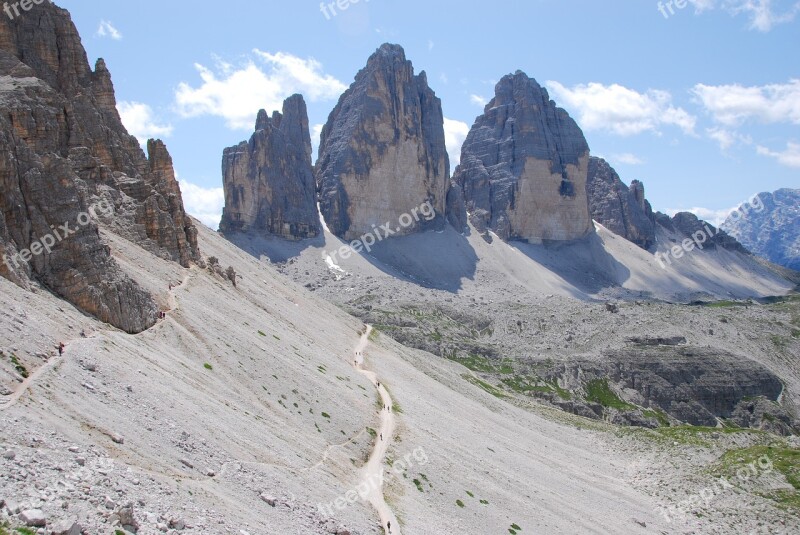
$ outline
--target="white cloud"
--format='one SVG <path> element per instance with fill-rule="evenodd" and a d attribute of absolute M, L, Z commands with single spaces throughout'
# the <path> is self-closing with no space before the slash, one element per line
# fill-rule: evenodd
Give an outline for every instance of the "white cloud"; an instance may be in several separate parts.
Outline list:
<path fill-rule="evenodd" d="M 117 108 L 119 112 L 123 124 L 131 135 L 135 136 L 143 146 L 149 138 L 158 138 L 170 136 L 174 128 L 170 124 L 164 125 L 158 124 L 151 107 L 144 103 L 123 101 L 117 104 Z"/>
<path fill-rule="evenodd" d="M 726 209 L 717 210 L 700 207 L 695 207 L 687 209 L 670 209 L 665 212 L 669 215 L 672 216 L 680 212 L 689 212 L 694 214 L 699 218 L 708 222 L 717 227 L 719 227 L 727 218 L 732 212 L 738 209 L 738 204 L 737 206 Z"/>
<path fill-rule="evenodd" d="M 218 229 L 222 214 L 222 210 L 224 205 L 224 192 L 223 188 L 205 188 L 191 183 L 185 180 L 179 180 L 179 182 L 186 211 L 214 230 Z"/>
<path fill-rule="evenodd" d="M 123 36 L 120 31 L 113 26 L 111 22 L 105 20 L 101 20 L 100 24 L 96 33 L 96 36 L 101 37 L 108 37 L 115 40 L 121 40 Z"/>
<path fill-rule="evenodd" d="M 726 151 L 735 145 L 740 144 L 748 145 L 752 143 L 752 138 L 724 128 L 716 127 L 706 129 L 706 134 L 710 138 L 718 143 L 722 151 Z"/>
<path fill-rule="evenodd" d="M 670 93 L 660 90 L 649 90 L 644 94 L 617 84 L 606 86 L 600 83 L 592 83 L 576 86 L 570 89 L 555 81 L 547 81 L 546 86 L 565 107 L 577 113 L 578 121 L 582 127 L 588 130 L 606 130 L 622 136 L 634 135 L 649 131 L 659 133 L 659 128 L 665 125 L 677 126 L 687 134 L 693 135 L 697 119 L 681 108 L 673 107 Z"/>
<path fill-rule="evenodd" d="M 758 146 L 757 149 L 758 154 L 774 158 L 782 165 L 790 167 L 796 167 L 800 168 L 800 143 L 788 142 L 786 150 L 782 151 L 783 152 L 774 151 L 762 146 Z"/>
<path fill-rule="evenodd" d="M 749 29 L 768 33 L 776 25 L 792 22 L 800 11 L 800 3 L 792 0 L 688 0 L 695 5 L 697 14 L 719 8 L 725 10 L 733 16 L 743 14 L 750 19 Z"/>
<path fill-rule="evenodd" d="M 785 123 L 800 124 L 800 79 L 792 79 L 788 83 L 746 87 L 738 84 L 715 86 L 697 84 L 692 91 L 697 99 L 713 117 L 716 122 L 728 126 L 738 126 L 750 120 L 765 123 Z"/>
<path fill-rule="evenodd" d="M 454 169 L 460 162 L 461 148 L 470 130 L 469 126 L 465 123 L 460 121 L 444 118 L 445 141 L 452 168 Z"/>
<path fill-rule="evenodd" d="M 480 96 L 480 95 L 473 94 L 471 95 L 470 96 L 470 101 L 471 103 L 481 107 L 485 107 L 487 105 L 488 101 L 485 97 Z"/>
<path fill-rule="evenodd" d="M 434 41 L 430 40 L 428 42 L 428 50 L 431 51 L 434 49 L 435 45 Z"/>
<path fill-rule="evenodd" d="M 623 164 L 632 165 L 640 165 L 646 163 L 636 155 L 629 153 L 620 154 L 612 155 L 612 159 Z"/>
<path fill-rule="evenodd" d="M 322 65 L 314 59 L 304 59 L 282 52 L 272 54 L 253 49 L 254 58 L 238 69 L 234 69 L 231 65 L 218 62 L 215 71 L 199 64 L 195 65 L 203 83 L 196 88 L 185 82 L 180 83 L 175 95 L 177 110 L 183 117 L 194 117 L 206 115 L 223 117 L 230 129 L 252 129 L 258 109 L 281 110 L 283 100 L 294 93 L 301 93 L 312 102 L 337 99 L 346 88 L 342 82 L 322 72 Z"/>

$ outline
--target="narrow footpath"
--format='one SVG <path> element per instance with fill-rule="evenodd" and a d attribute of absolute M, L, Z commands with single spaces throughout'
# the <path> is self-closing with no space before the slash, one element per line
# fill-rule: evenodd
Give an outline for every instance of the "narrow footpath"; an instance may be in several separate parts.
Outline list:
<path fill-rule="evenodd" d="M 370 485 L 368 497 L 369 502 L 377 511 L 385 533 L 395 535 L 401 535 L 400 526 L 394 514 L 386 502 L 383 494 L 382 473 L 384 469 L 384 461 L 394 435 L 395 425 L 395 416 L 392 410 L 381 410 L 381 423 L 373 450 L 365 467 L 362 480 L 370 482 L 381 482 L 380 484 Z M 357 370 L 371 381 L 379 393 L 383 404 L 391 409 L 393 402 L 388 392 L 375 373 L 364 368 L 364 352 L 369 344 L 369 337 L 372 330 L 372 326 L 367 326 L 367 330 L 362 336 L 355 350 L 355 366 Z M 389 531 L 388 525 L 392 525 Z"/>

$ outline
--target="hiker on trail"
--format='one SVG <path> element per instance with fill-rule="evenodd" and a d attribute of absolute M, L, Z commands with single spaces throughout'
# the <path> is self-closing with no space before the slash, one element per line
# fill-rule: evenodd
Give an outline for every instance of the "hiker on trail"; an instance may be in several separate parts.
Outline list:
<path fill-rule="evenodd" d="M 380 436 L 380 440 L 383 441 L 383 437 L 381 432 Z"/>
<path fill-rule="evenodd" d="M 391 521 L 387 522 L 387 528 L 389 533 L 391 533 L 391 522 L 389 522 Z"/>
<path fill-rule="evenodd" d="M 59 353 L 59 356 L 62 356 L 64 352 L 65 348 L 65 345 L 62 341 L 59 345 L 58 349 Z"/>

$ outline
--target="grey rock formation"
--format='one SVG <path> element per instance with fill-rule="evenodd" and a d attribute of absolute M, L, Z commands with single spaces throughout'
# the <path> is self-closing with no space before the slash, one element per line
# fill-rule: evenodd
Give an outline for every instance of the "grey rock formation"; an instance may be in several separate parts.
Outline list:
<path fill-rule="evenodd" d="M 655 217 L 650 204 L 646 199 L 643 184 L 638 181 L 633 181 L 630 187 L 626 186 L 614 169 L 603 159 L 591 156 L 588 171 L 587 190 L 592 218 L 616 234 L 622 236 L 644 249 L 649 249 L 655 242 Z"/>
<path fill-rule="evenodd" d="M 742 417 L 740 405 L 756 398 L 777 401 L 783 390 L 782 381 L 764 366 L 752 360 L 720 350 L 683 346 L 668 346 L 654 347 L 643 345 L 638 347 L 606 351 L 602 361 L 577 359 L 559 366 L 548 376 L 574 392 L 593 380 L 606 380 L 624 402 L 663 412 L 678 421 L 692 425 L 717 426 L 717 418 L 730 419 L 736 417 L 745 426 L 759 428 L 764 422 L 754 417 L 746 421 Z M 794 420 L 777 405 L 773 404 L 789 428 Z M 607 408 L 616 408 L 606 406 L 599 414 L 605 413 Z"/>
<path fill-rule="evenodd" d="M 449 159 L 446 151 L 441 103 L 429 86 L 424 71 L 415 77 L 413 67 L 400 46 L 385 44 L 370 57 L 366 67 L 357 74 L 355 81 L 339 100 L 322 131 L 319 157 L 316 169 L 316 179 L 320 194 L 320 208 L 331 231 L 338 236 L 351 240 L 373 231 L 373 225 L 389 224 L 394 232 L 402 216 L 427 203 L 435 210 L 436 218 L 414 218 L 413 223 L 397 230 L 397 236 L 444 226 L 449 182 Z"/>
<path fill-rule="evenodd" d="M 35 6 L 35 12 L 12 20 L 0 16 L 0 224 L 0 254 L 7 255 L 7 261 L 0 263 L 0 274 L 24 288 L 36 280 L 84 311 L 129 332 L 138 332 L 156 323 L 157 309 L 152 297 L 121 271 L 99 233 L 99 225 L 112 226 L 115 232 L 161 257 L 187 265 L 197 257 L 196 230 L 185 212 L 169 154 L 161 142 L 151 141 L 148 145 L 149 159 L 143 153 L 136 139 L 129 135 L 121 123 L 116 107 L 112 82 L 103 60 L 98 60 L 92 72 L 74 24 L 66 11 L 48 2 Z M 58 237 L 53 246 L 42 249 L 42 243 Z M 91 210 L 100 203 L 108 210 Z M 68 230 L 54 234 L 67 223 Z"/>
<path fill-rule="evenodd" d="M 707 241 L 703 245 L 704 249 L 714 250 L 718 247 L 745 254 L 751 254 L 736 239 L 707 222 L 699 219 L 696 215 L 688 212 L 683 212 L 675 214 L 671 221 L 672 227 L 678 232 L 688 238 L 704 235 Z"/>
<path fill-rule="evenodd" d="M 225 206 L 220 228 L 224 232 L 251 232 L 278 236 L 292 240 L 316 237 L 321 231 L 316 202 L 316 189 L 311 158 L 312 149 L 306 104 L 301 95 L 294 95 L 283 102 L 283 114 L 275 112 L 270 119 L 265 110 L 259 111 L 256 123 L 256 130 L 250 140 L 224 150 L 222 166 L 225 195 Z"/>
<path fill-rule="evenodd" d="M 568 241 L 583 238 L 594 231 L 589 211 L 586 189 L 589 161 L 589 148 L 581 130 L 563 109 L 557 108 L 545 89 L 522 72 L 504 77 L 497 85 L 495 96 L 475 122 L 462 148 L 461 162 L 454 175 L 454 180 L 462 190 L 471 221 L 478 229 L 489 228 L 505 240 L 520 239 L 535 243 L 546 241 Z"/>
<path fill-rule="evenodd" d="M 721 227 L 754 254 L 781 266 L 800 271 L 800 189 L 781 189 L 771 193 L 767 192 L 759 194 L 757 199 L 744 205 L 730 216 Z"/>

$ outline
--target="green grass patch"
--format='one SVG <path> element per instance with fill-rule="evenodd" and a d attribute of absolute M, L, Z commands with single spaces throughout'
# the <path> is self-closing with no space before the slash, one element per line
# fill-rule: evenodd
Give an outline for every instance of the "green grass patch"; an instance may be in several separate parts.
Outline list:
<path fill-rule="evenodd" d="M 423 485 L 422 487 L 422 482 L 418 479 L 415 478 L 414 480 L 413 478 L 413 482 L 419 492 L 424 492 Z"/>
<path fill-rule="evenodd" d="M 487 500 L 483 499 L 481 499 L 480 502 L 482 505 L 489 505 L 489 502 Z"/>
<path fill-rule="evenodd" d="M 273 338 L 279 341 L 281 340 L 279 336 L 278 338 L 278 336 L 273 334 Z"/>
<path fill-rule="evenodd" d="M 741 449 L 737 449 L 726 452 L 711 469 L 712 473 L 716 475 L 728 476 L 732 482 L 738 480 L 736 476 L 738 470 L 745 469 L 752 478 L 754 469 L 759 474 L 775 471 L 783 475 L 788 483 L 792 486 L 793 490 L 784 489 L 761 493 L 765 497 L 771 499 L 780 507 L 791 511 L 796 514 L 800 513 L 800 450 L 779 445 L 760 445 Z"/>
<path fill-rule="evenodd" d="M 14 366 L 17 372 L 25 379 L 29 378 L 29 373 L 25 366 L 21 364 L 19 360 L 16 355 L 12 354 L 9 357 L 11 362 Z"/>
<path fill-rule="evenodd" d="M 213 366 L 212 365 L 208 363 L 204 363 L 204 368 L 207 370 L 213 370 Z"/>
<path fill-rule="evenodd" d="M 377 431 L 370 427 L 367 427 L 366 430 L 367 432 L 373 439 L 377 437 Z"/>
<path fill-rule="evenodd" d="M 598 403 L 604 407 L 622 410 L 632 410 L 637 407 L 622 400 L 613 390 L 609 385 L 607 379 L 595 379 L 587 383 L 585 387 L 587 401 Z"/>
<path fill-rule="evenodd" d="M 25 527 L 18 527 L 13 530 L 23 535 L 36 535 L 36 531 L 31 528 Z"/>
<path fill-rule="evenodd" d="M 268 336 L 263 331 L 259 330 L 258 333 L 260 336 L 264 337 Z"/>
<path fill-rule="evenodd" d="M 461 508 L 464 508 L 465 506 L 465 504 L 459 499 L 457 500 L 456 501 L 456 505 Z"/>
<path fill-rule="evenodd" d="M 488 393 L 500 399 L 503 399 L 508 397 L 506 394 L 494 386 L 476 377 L 469 375 L 465 374 L 461 376 L 463 378 L 472 384 L 482 389 Z"/>
<path fill-rule="evenodd" d="M 321 416 L 329 420 L 331 419 L 331 416 L 327 413 L 322 411 Z"/>
<path fill-rule="evenodd" d="M 662 427 L 668 427 L 671 425 L 668 417 L 662 410 L 658 409 L 647 409 L 642 411 L 644 416 L 649 418 L 656 419 Z"/>
<path fill-rule="evenodd" d="M 379 330 L 375 328 L 373 328 L 368 337 L 369 342 L 377 342 L 379 338 L 380 334 Z"/>

